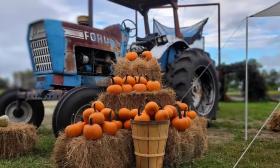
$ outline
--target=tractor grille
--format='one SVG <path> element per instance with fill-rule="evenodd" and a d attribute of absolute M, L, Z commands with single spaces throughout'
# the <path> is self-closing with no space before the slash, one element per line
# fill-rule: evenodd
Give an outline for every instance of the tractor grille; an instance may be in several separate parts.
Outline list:
<path fill-rule="evenodd" d="M 45 39 L 41 39 L 39 40 L 33 41 L 32 40 L 31 45 L 33 60 L 35 65 L 35 69 L 37 72 L 41 72 L 52 71 L 52 64 L 49 50 L 47 40 Z"/>

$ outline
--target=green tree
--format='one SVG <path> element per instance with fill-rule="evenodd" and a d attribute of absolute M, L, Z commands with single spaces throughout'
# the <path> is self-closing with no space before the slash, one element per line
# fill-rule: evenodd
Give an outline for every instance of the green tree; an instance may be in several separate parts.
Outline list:
<path fill-rule="evenodd" d="M 0 89 L 7 89 L 8 87 L 8 81 L 6 79 L 0 78 Z"/>

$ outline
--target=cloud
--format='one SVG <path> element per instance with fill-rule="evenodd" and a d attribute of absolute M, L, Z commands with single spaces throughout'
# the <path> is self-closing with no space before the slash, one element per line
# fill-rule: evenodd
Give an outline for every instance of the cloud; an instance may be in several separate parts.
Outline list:
<path fill-rule="evenodd" d="M 276 55 L 274 56 L 263 56 L 259 58 L 259 62 L 265 67 L 269 69 L 273 69 L 274 68 L 279 70 L 280 69 L 279 65 L 280 61 L 280 55 Z"/>

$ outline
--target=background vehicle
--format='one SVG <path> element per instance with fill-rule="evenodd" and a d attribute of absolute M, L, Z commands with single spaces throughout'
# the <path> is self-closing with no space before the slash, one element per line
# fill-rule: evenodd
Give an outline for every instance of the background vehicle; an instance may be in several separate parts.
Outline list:
<path fill-rule="evenodd" d="M 191 44 L 198 40 L 203 40 L 202 33 L 203 27 L 207 21 L 206 19 L 191 27 L 180 28 L 179 24 L 177 0 L 137 0 L 133 1 L 129 0 L 108 0 L 135 10 L 144 16 L 145 32 L 146 36 L 143 38 L 137 37 L 135 42 L 128 46 L 128 39 L 137 36 L 137 30 L 136 24 L 131 20 L 126 19 L 121 24 L 111 25 L 101 30 L 92 27 L 92 0 L 89 0 L 89 20 L 85 17 L 79 17 L 79 24 L 68 23 L 55 20 L 41 20 L 30 24 L 29 26 L 27 38 L 33 70 L 36 81 L 36 88 L 31 90 L 16 89 L 6 91 L 0 98 L 0 112 L 9 116 L 11 120 L 32 123 L 39 127 L 44 117 L 44 108 L 42 102 L 44 100 L 59 100 L 53 115 L 53 130 L 55 134 L 69 124 L 78 120 L 80 114 L 98 94 L 101 91 L 108 85 L 109 77 L 113 73 L 112 66 L 113 62 L 116 62 L 118 57 L 124 56 L 128 49 L 133 50 L 140 53 L 145 50 L 151 50 L 160 63 L 166 85 L 172 87 L 176 91 L 178 98 L 196 108 L 200 115 L 205 116 L 211 119 L 215 118 L 216 110 L 218 99 L 218 88 L 216 72 L 209 54 L 201 49 L 195 48 L 191 48 Z M 150 9 L 159 7 L 163 5 L 171 5 L 173 9 L 174 19 L 174 29 L 165 26 L 154 20 L 154 32 L 150 33 L 148 18 L 148 13 Z"/>

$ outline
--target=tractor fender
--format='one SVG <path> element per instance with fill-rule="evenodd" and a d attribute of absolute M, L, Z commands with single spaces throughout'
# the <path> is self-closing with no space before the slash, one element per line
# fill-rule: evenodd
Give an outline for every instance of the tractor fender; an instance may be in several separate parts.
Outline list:
<path fill-rule="evenodd" d="M 151 51 L 154 57 L 159 60 L 169 48 L 174 47 L 180 49 L 189 48 L 189 46 L 186 41 L 185 41 L 182 39 L 178 38 L 174 36 L 167 35 L 168 42 L 166 44 L 158 46 L 155 46 Z"/>

